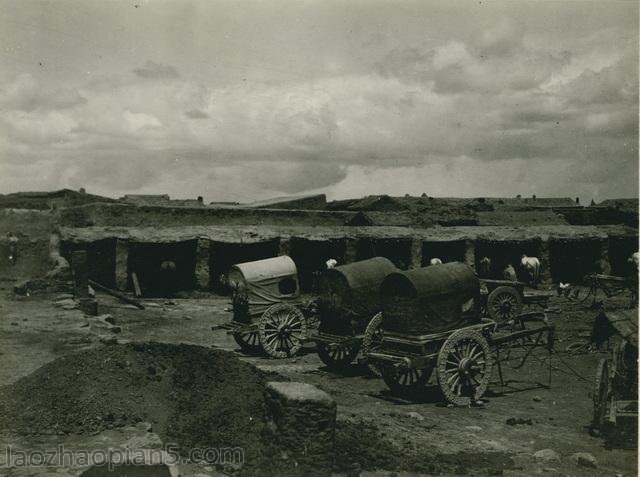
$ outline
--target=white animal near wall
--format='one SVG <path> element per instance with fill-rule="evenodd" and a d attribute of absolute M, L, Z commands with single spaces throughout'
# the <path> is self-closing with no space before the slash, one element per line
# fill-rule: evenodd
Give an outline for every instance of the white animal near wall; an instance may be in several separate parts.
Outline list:
<path fill-rule="evenodd" d="M 531 278 L 532 284 L 536 284 L 539 283 L 540 273 L 540 267 L 541 267 L 539 259 L 536 257 L 529 257 L 523 253 L 521 260 L 521 265 L 527 272 Z"/>

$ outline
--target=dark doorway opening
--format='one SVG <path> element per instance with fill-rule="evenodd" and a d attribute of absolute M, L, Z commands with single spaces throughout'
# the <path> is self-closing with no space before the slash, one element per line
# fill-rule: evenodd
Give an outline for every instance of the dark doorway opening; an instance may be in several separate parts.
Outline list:
<path fill-rule="evenodd" d="M 596 261 L 600 259 L 602 246 L 599 240 L 586 240 L 550 240 L 549 245 L 551 275 L 554 282 L 581 283 L 585 275 L 596 272 Z"/>
<path fill-rule="evenodd" d="M 346 242 L 344 239 L 327 240 L 313 240 L 295 237 L 291 239 L 291 257 L 296 264 L 299 280 L 301 290 L 307 292 L 313 290 L 314 284 L 314 278 L 320 272 L 326 269 L 326 261 L 332 258 L 337 260 L 339 266 L 345 264 Z"/>
<path fill-rule="evenodd" d="M 132 289 L 132 272 L 136 273 L 143 296 L 154 296 L 163 297 L 170 296 L 175 292 L 195 289 L 196 250 L 197 240 L 166 243 L 129 243 L 128 270 L 128 289 Z"/>
<path fill-rule="evenodd" d="M 103 285 L 111 288 L 115 287 L 116 240 L 117 239 L 104 239 L 91 242 L 83 243 L 77 243 L 65 241 L 61 242 L 60 247 L 60 253 L 71 265 L 71 258 L 73 251 L 87 251 L 87 263 L 89 270 L 89 278 Z"/>
<path fill-rule="evenodd" d="M 230 268 L 235 264 L 259 260 L 278 256 L 279 252 L 279 237 L 271 240 L 247 243 L 210 241 L 210 278 L 211 288 L 218 293 L 228 294 L 228 290 L 226 285 L 220 277 L 227 275 Z"/>
<path fill-rule="evenodd" d="M 363 260 L 377 256 L 381 256 L 387 258 L 391 261 L 400 269 L 405 270 L 409 268 L 411 264 L 411 239 L 379 239 L 363 238 L 358 241 L 356 245 L 356 257 L 358 261 Z"/>
<path fill-rule="evenodd" d="M 460 240 L 454 241 L 426 241 L 422 243 L 422 255 L 421 266 L 429 266 L 432 258 L 439 258 L 443 263 L 456 262 L 464 262 L 465 252 L 465 242 Z"/>
<path fill-rule="evenodd" d="M 523 254 L 541 259 L 539 255 L 540 249 L 540 242 L 535 240 L 521 241 L 496 241 L 480 240 L 476 242 L 475 255 L 476 269 L 483 278 L 503 279 L 503 270 L 510 264 L 513 266 L 520 281 L 528 281 L 530 278 L 526 272 L 521 266 L 521 259 Z M 491 267 L 487 276 L 482 276 L 484 271 L 480 262 L 484 257 L 488 257 L 491 261 Z"/>
<path fill-rule="evenodd" d="M 611 274 L 617 276 L 627 276 L 635 272 L 635 265 L 629 261 L 633 253 L 638 251 L 638 239 L 634 237 L 611 237 L 609 240 L 609 260 L 611 267 Z"/>

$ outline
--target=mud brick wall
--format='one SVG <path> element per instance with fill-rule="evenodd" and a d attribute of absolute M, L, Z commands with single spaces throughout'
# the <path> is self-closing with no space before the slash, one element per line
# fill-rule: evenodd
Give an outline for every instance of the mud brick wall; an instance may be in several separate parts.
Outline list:
<path fill-rule="evenodd" d="M 356 212 L 305 210 L 254 209 L 230 208 L 201 208 L 137 206 L 118 204 L 92 204 L 83 206 L 66 208 L 60 211 L 60 225 L 70 227 L 109 226 L 144 227 L 168 227 L 198 225 L 300 225 L 313 226 L 317 225 L 334 226 L 343 226 L 355 216 Z"/>
<path fill-rule="evenodd" d="M 328 394 L 309 384 L 296 382 L 268 382 L 265 391 L 265 401 L 267 408 L 267 416 L 273 435 L 274 444 L 287 456 L 286 462 L 288 467 L 283 473 L 293 476 L 331 476 L 334 458 L 335 426 L 337 406 L 335 402 Z"/>

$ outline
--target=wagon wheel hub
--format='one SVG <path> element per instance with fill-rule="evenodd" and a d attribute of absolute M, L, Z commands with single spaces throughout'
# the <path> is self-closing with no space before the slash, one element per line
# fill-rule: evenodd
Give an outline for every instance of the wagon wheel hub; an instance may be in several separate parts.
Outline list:
<path fill-rule="evenodd" d="M 464 357 L 460 362 L 458 368 L 459 371 L 462 376 L 466 376 L 470 373 L 473 362 L 468 358 Z"/>
<path fill-rule="evenodd" d="M 500 311 L 509 313 L 513 307 L 513 304 L 510 298 L 506 297 L 504 298 L 503 298 L 500 304 Z"/>

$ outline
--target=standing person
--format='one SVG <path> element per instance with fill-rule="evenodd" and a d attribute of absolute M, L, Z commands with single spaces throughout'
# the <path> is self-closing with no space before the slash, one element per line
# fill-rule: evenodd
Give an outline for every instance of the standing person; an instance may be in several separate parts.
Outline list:
<path fill-rule="evenodd" d="M 7 235 L 8 240 L 9 256 L 9 260 L 12 265 L 15 265 L 17 261 L 17 253 L 19 238 L 12 232 L 8 232 Z"/>

